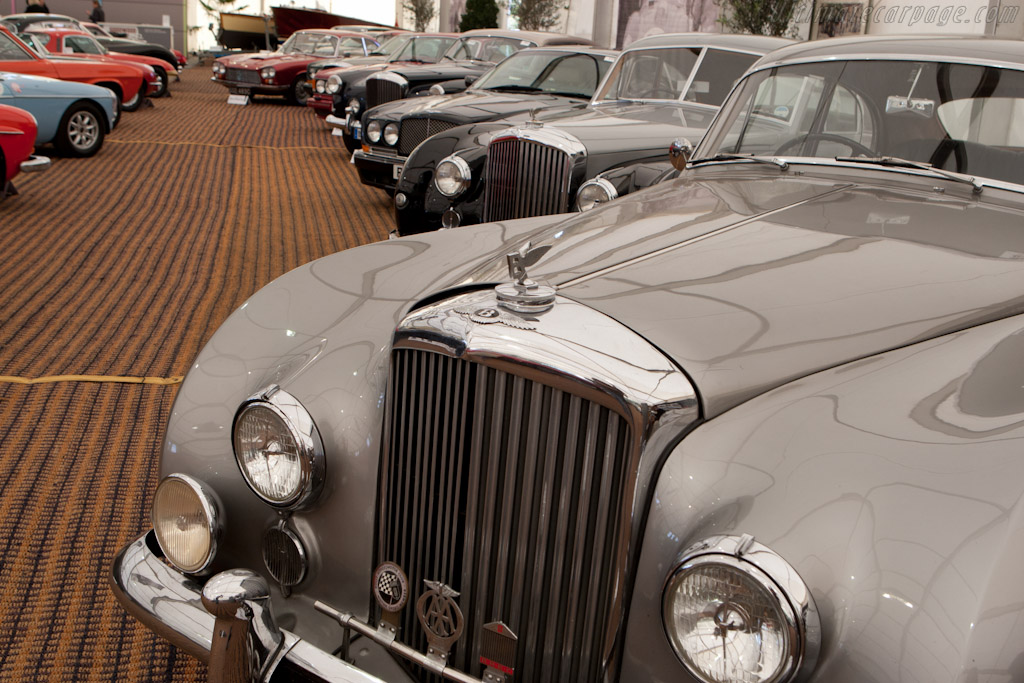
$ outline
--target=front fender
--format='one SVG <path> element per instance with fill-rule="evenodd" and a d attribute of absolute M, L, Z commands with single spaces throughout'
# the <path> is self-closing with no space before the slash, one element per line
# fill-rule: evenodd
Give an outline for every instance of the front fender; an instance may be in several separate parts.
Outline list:
<path fill-rule="evenodd" d="M 674 449 L 663 468 L 651 503 L 628 624 L 621 680 L 690 681 L 667 641 L 661 615 L 662 588 L 682 548 L 713 534 L 751 534 L 784 557 L 808 584 L 821 617 L 823 643 L 813 681 L 840 683 L 893 683 L 910 680 L 982 682 L 1019 680 L 1024 664 L 1024 586 L 1018 576 L 1024 556 L 1024 378 L 1019 361 L 1024 352 L 1024 317 L 1017 316 L 865 359 L 803 378 L 756 398 L 698 427 Z"/>

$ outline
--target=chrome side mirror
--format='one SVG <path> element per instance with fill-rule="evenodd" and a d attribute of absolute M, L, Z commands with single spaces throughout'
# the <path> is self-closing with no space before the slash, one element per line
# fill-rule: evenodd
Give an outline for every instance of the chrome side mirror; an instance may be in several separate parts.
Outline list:
<path fill-rule="evenodd" d="M 690 141 L 685 138 L 677 138 L 669 145 L 669 157 L 673 167 L 681 171 L 685 169 L 686 164 L 693 154 L 694 147 Z"/>

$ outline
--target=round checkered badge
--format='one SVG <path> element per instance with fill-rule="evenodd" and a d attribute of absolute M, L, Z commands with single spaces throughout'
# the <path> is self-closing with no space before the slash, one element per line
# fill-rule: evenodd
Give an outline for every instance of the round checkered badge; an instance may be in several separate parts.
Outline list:
<path fill-rule="evenodd" d="M 373 577 L 374 596 L 377 602 L 384 611 L 391 612 L 399 612 L 405 605 L 408 598 L 408 580 L 402 569 L 397 565 L 391 562 L 385 562 L 378 566 Z"/>

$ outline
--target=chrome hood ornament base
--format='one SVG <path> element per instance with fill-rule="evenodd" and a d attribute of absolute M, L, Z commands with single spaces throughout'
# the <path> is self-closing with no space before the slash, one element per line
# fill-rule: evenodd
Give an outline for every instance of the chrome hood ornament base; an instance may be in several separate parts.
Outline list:
<path fill-rule="evenodd" d="M 552 287 L 540 284 L 528 278 L 527 268 L 536 264 L 551 247 L 546 245 L 531 249 L 531 243 L 527 242 L 520 250 L 506 255 L 510 276 L 515 282 L 498 285 L 495 289 L 499 306 L 518 313 L 540 313 L 548 310 L 554 306 L 556 290 Z"/>

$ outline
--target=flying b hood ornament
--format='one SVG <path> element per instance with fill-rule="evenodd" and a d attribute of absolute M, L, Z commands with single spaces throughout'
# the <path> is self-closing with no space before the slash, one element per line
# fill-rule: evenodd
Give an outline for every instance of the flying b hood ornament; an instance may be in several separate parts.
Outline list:
<path fill-rule="evenodd" d="M 541 313 L 551 308 L 554 304 L 556 291 L 553 287 L 539 284 L 529 278 L 526 269 L 536 264 L 552 246 L 548 245 L 531 248 L 531 243 L 527 242 L 520 250 L 506 255 L 510 276 L 515 282 L 498 285 L 495 289 L 499 306 L 518 313 Z"/>

